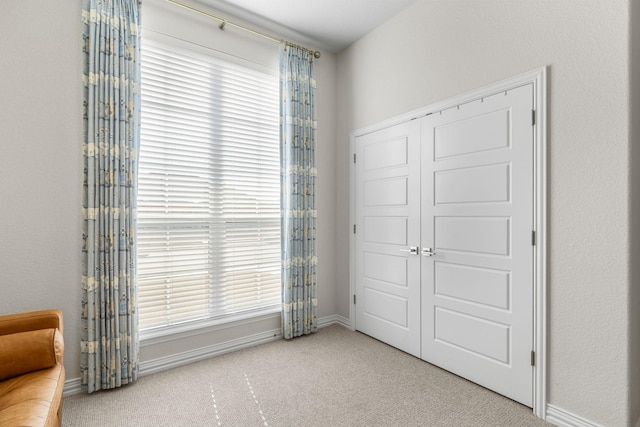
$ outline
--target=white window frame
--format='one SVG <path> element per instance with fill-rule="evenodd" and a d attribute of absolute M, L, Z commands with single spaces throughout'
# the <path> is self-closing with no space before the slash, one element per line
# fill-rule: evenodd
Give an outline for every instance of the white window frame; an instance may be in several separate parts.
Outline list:
<path fill-rule="evenodd" d="M 184 334 L 190 331 L 232 323 L 242 323 L 278 313 L 281 309 L 279 293 L 278 302 L 264 307 L 247 310 L 221 316 L 216 316 L 195 320 L 191 320 L 149 329 L 142 329 L 140 335 L 142 340 L 147 340 L 173 334 Z M 143 35 L 143 50 L 146 45 L 163 45 L 177 50 L 188 51 L 197 56 L 206 56 L 232 64 L 257 71 L 273 77 L 277 89 L 278 70 L 266 67 L 256 63 L 211 49 L 168 36 L 153 32 L 145 31 Z M 279 243 L 278 239 L 278 255 L 277 259 L 278 275 L 278 290 L 280 281 L 279 276 L 280 267 Z M 140 235 L 140 211 L 138 222 Z M 279 174 L 277 190 L 279 195 Z M 278 218 L 278 238 L 280 235 Z M 278 108 L 276 99 L 275 112 Z M 145 147 L 140 147 L 142 152 Z M 279 214 L 279 203 L 277 209 Z M 141 286 L 139 282 L 139 292 Z"/>

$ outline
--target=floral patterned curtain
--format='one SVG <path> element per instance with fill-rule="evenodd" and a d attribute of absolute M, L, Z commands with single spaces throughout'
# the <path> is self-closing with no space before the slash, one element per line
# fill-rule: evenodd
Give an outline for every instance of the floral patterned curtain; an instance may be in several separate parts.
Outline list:
<path fill-rule="evenodd" d="M 90 393 L 98 390 L 114 388 L 136 381 L 138 369 L 138 351 L 136 289 L 136 213 L 137 157 L 139 145 L 140 102 L 139 93 L 140 71 L 139 57 L 140 41 L 140 4 L 138 0 L 83 0 L 84 106 L 84 138 L 83 145 L 84 167 L 83 216 L 83 281 L 81 348 L 81 383 Z"/>
<path fill-rule="evenodd" d="M 316 309 L 317 305 L 316 292 L 316 228 L 315 183 L 316 179 L 315 156 L 316 123 L 315 112 L 315 99 L 316 83 L 314 77 L 313 53 L 299 47 L 283 43 L 280 47 L 281 143 L 281 168 L 282 294 L 283 300 L 282 313 L 283 335 L 285 340 L 317 331 Z"/>

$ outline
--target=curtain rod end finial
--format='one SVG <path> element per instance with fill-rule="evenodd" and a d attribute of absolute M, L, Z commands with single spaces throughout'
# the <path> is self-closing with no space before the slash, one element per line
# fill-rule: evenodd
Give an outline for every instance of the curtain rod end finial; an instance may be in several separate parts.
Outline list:
<path fill-rule="evenodd" d="M 313 54 L 314 58 L 316 58 L 317 59 L 321 57 L 321 52 L 319 51 L 314 51 Z"/>

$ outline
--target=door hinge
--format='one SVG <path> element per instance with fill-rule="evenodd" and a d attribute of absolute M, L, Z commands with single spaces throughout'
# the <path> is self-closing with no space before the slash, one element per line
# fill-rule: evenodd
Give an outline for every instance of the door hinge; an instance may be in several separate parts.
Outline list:
<path fill-rule="evenodd" d="M 353 298 L 353 303 L 355 306 L 356 302 L 356 296 L 354 293 Z"/>
<path fill-rule="evenodd" d="M 536 232 L 532 230 L 531 235 L 531 242 L 532 246 L 535 246 L 536 244 Z"/>
<path fill-rule="evenodd" d="M 531 366 L 535 366 L 535 361 L 536 363 L 535 356 L 535 351 L 532 350 L 531 353 Z"/>
<path fill-rule="evenodd" d="M 536 124 L 536 110 L 532 110 L 532 126 L 535 126 Z"/>
<path fill-rule="evenodd" d="M 353 162 L 355 165 L 356 161 L 356 155 L 354 152 L 353 157 Z"/>
<path fill-rule="evenodd" d="M 356 234 L 356 224 L 354 224 L 353 227 L 353 233 Z"/>

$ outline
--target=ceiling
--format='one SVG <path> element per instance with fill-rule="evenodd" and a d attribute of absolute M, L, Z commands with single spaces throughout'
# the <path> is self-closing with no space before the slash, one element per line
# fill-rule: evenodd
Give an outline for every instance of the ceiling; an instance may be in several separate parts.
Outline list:
<path fill-rule="evenodd" d="M 310 47 L 322 49 L 336 53 L 353 43 L 415 1 L 414 0 L 255 0 L 197 0 L 201 3 L 270 31 L 275 32 L 296 42 L 310 44 Z"/>

